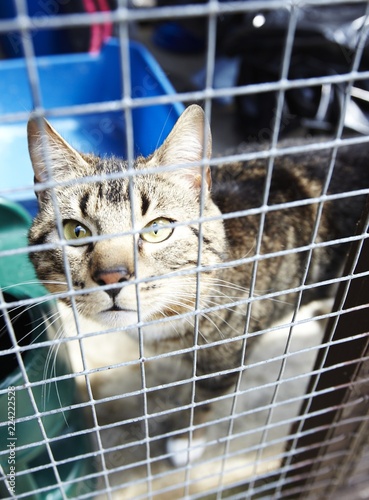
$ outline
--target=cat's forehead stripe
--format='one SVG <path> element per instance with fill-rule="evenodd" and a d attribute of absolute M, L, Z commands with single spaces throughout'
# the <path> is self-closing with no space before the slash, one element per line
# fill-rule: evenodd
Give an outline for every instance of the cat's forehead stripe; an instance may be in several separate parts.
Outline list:
<path fill-rule="evenodd" d="M 122 203 L 122 200 L 127 199 L 129 195 L 128 192 L 128 183 L 121 179 L 110 179 L 112 180 L 102 182 L 98 184 L 98 195 L 100 199 L 116 204 Z"/>
<path fill-rule="evenodd" d="M 81 212 L 85 217 L 87 216 L 87 212 L 86 207 L 87 209 L 88 202 L 90 198 L 90 194 L 89 192 L 85 192 L 81 198 L 79 205 Z"/>
<path fill-rule="evenodd" d="M 150 205 L 150 201 L 148 196 L 146 192 L 142 192 L 141 195 L 141 210 L 143 217 L 147 212 L 148 210 Z"/>

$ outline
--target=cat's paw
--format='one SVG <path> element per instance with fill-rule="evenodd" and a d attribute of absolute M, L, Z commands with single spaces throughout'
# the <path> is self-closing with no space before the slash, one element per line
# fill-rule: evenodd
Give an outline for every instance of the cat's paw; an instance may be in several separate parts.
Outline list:
<path fill-rule="evenodd" d="M 170 456 L 171 462 L 177 467 L 184 466 L 188 463 L 192 463 L 199 459 L 202 455 L 205 449 L 205 445 L 206 441 L 204 437 L 193 437 L 191 440 L 191 444 L 188 436 L 181 435 L 181 437 L 169 438 L 166 443 L 166 448 L 167 452 Z"/>

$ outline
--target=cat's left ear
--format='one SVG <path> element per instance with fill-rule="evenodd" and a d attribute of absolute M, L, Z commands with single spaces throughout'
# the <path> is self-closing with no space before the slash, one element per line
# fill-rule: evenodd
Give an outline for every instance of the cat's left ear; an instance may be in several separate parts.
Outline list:
<path fill-rule="evenodd" d="M 49 171 L 55 181 L 76 178 L 79 174 L 79 170 L 83 171 L 86 163 L 82 156 L 64 140 L 46 119 L 41 119 L 31 118 L 28 123 L 27 131 L 28 135 L 28 146 L 31 160 L 34 172 L 35 183 L 41 183 L 50 180 Z"/>
<path fill-rule="evenodd" d="M 163 166 L 178 165 L 179 169 L 172 174 L 188 180 L 191 186 L 197 189 L 201 188 L 202 170 L 201 166 L 192 167 L 188 164 L 202 161 L 204 157 L 210 159 L 212 150 L 212 141 L 210 127 L 204 112 L 200 106 L 196 105 L 191 105 L 181 115 L 167 138 L 159 149 L 154 153 L 150 162 Z M 211 187 L 211 177 L 210 166 L 205 166 L 205 178 L 209 191 Z"/>

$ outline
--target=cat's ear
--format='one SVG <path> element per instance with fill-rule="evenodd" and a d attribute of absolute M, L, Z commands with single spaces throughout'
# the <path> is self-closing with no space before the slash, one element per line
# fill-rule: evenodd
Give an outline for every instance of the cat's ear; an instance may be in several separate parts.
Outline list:
<path fill-rule="evenodd" d="M 181 115 L 167 138 L 159 149 L 154 153 L 151 161 L 162 166 L 177 165 L 185 165 L 171 174 L 187 179 L 191 185 L 197 189 L 201 188 L 202 170 L 200 166 L 190 167 L 188 164 L 202 161 L 204 157 L 210 159 L 212 150 L 212 141 L 210 127 L 204 112 L 200 106 L 196 105 L 191 105 Z M 206 165 L 205 178 L 209 190 L 211 187 L 211 176 L 210 167 Z"/>
<path fill-rule="evenodd" d="M 49 180 L 48 169 L 49 167 L 54 181 L 77 177 L 79 168 L 87 164 L 81 155 L 66 142 L 50 124 L 46 119 L 41 119 L 31 118 L 28 123 L 27 131 L 29 152 L 34 172 L 35 179 L 35 183 L 41 183 Z"/>

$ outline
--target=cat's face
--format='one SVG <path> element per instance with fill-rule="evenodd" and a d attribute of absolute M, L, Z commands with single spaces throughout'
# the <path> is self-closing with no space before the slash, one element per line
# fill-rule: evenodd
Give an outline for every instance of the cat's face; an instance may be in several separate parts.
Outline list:
<path fill-rule="evenodd" d="M 69 267 L 75 302 L 80 313 L 108 327 L 124 327 L 140 321 L 148 321 L 193 311 L 196 303 L 197 276 L 195 270 L 198 265 L 199 230 L 202 234 L 200 265 L 206 268 L 221 261 L 225 250 L 225 236 L 219 210 L 211 200 L 211 180 L 209 167 L 205 169 L 203 187 L 204 210 L 203 217 L 212 219 L 199 224 L 202 177 L 200 167 L 190 167 L 185 163 L 201 161 L 203 154 L 204 115 L 200 107 L 191 106 L 180 118 L 164 144 L 149 158 L 140 158 L 135 161 L 134 170 L 143 172 L 134 176 L 131 185 L 127 175 L 128 163 L 115 158 L 103 159 L 90 155 L 81 155 L 65 142 L 46 121 L 42 135 L 35 121 L 30 121 L 28 131 L 30 153 L 37 183 L 48 181 L 47 170 L 51 169 L 52 179 L 58 183 L 54 189 L 39 192 L 40 211 L 29 232 L 30 245 L 55 244 L 54 248 L 30 253 L 39 278 L 51 292 L 69 291 L 64 265 Z M 205 297 L 212 282 L 214 271 L 204 270 L 199 277 L 201 298 Z M 62 241 L 59 236 L 54 205 L 55 200 L 60 214 Z M 175 171 L 156 171 L 157 167 L 179 165 Z M 210 133 L 208 129 L 207 157 L 211 155 Z M 100 176 L 97 180 L 81 182 L 82 178 Z M 70 303 L 70 298 L 66 296 L 63 300 Z"/>

